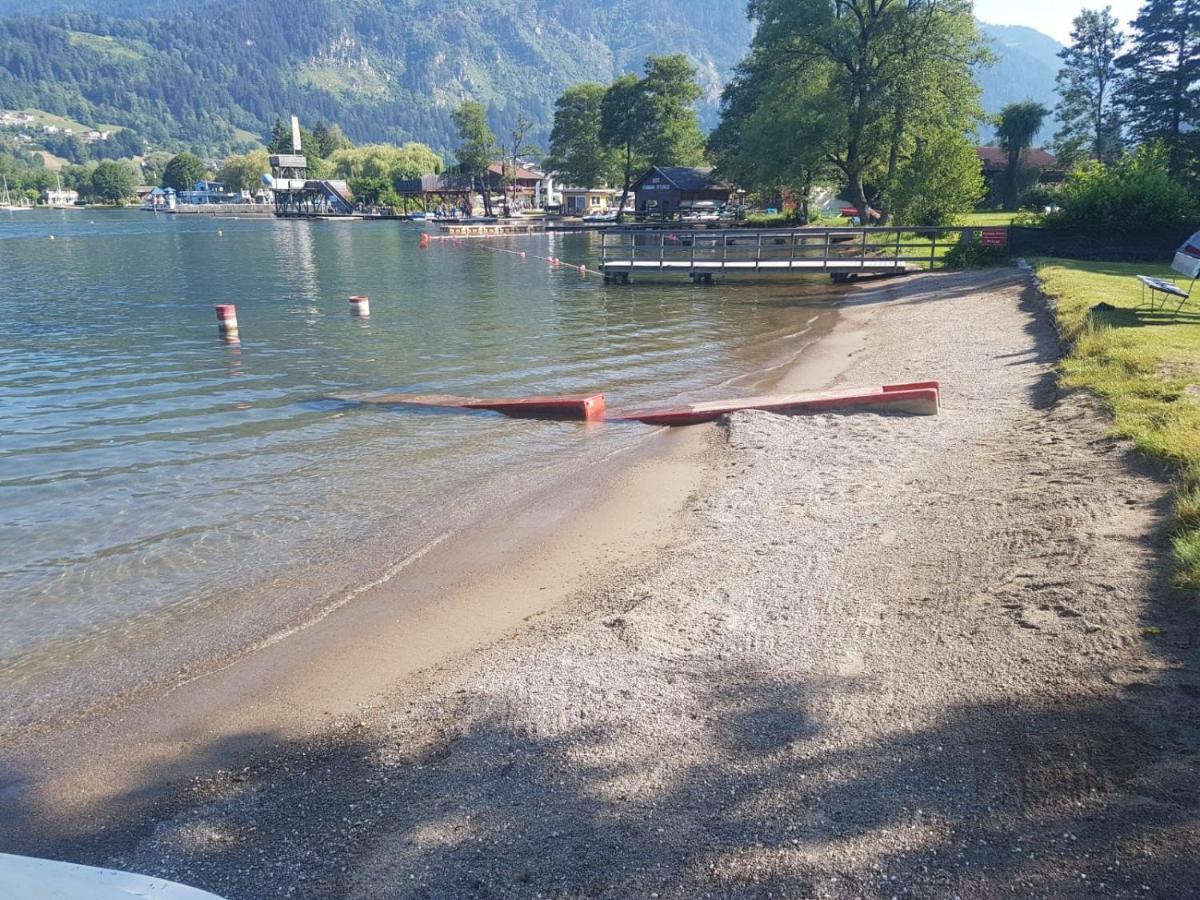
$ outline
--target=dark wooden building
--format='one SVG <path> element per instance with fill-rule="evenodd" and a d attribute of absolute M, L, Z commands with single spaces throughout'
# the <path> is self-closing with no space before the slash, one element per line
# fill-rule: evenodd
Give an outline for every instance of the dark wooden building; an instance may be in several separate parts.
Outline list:
<path fill-rule="evenodd" d="M 737 198 L 736 188 L 716 178 L 711 167 L 653 166 L 633 184 L 636 212 L 640 218 L 679 218 L 697 209 L 708 208 L 722 208 Z"/>

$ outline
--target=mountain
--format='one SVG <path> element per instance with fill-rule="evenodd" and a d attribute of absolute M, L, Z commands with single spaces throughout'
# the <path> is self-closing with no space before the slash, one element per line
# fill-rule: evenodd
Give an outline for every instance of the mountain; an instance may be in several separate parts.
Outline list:
<path fill-rule="evenodd" d="M 982 103 L 988 114 L 995 114 L 1008 103 L 1034 99 L 1051 111 L 1056 104 L 1055 79 L 1062 62 L 1057 55 L 1063 47 L 1058 41 L 1031 28 L 1022 26 L 1003 26 L 979 23 L 979 28 L 997 59 L 995 65 L 980 68 L 975 75 L 982 89 Z M 1051 116 L 1035 140 L 1039 144 L 1049 143 L 1057 126 Z M 985 129 L 985 139 L 990 139 L 993 130 Z"/>
<path fill-rule="evenodd" d="M 62 13 L 56 0 L 42 0 L 32 16 L 29 0 L 20 0 L 24 14 L 0 18 L 0 109 L 36 108 L 82 122 L 132 127 L 154 143 L 194 143 L 215 151 L 262 134 L 276 117 L 294 113 L 310 124 L 319 118 L 338 123 L 353 140 L 422 140 L 444 151 L 456 143 L 449 112 L 466 97 L 482 100 L 500 133 L 522 113 L 539 125 L 535 137 L 546 144 L 555 100 L 565 85 L 589 79 L 608 81 L 622 72 L 639 70 L 647 53 L 686 52 L 696 63 L 705 92 L 701 113 L 705 125 L 715 124 L 720 87 L 747 48 L 752 31 L 741 3 L 730 0 L 532 0 L 342 0 L 214 0 L 201 4 L 159 0 L 82 0 L 82 11 Z M 130 14 L 109 14 L 114 5 Z"/>
<path fill-rule="evenodd" d="M 739 0 L 525 0 L 321 0 L 0 0 L 0 109 L 34 108 L 86 124 L 131 127 L 156 146 L 192 146 L 213 156 L 262 137 L 276 118 L 295 113 L 309 125 L 320 119 L 338 123 L 353 140 L 425 141 L 444 153 L 457 143 L 449 112 L 466 97 L 484 101 L 498 134 L 523 114 L 536 122 L 535 142 L 547 146 L 554 101 L 565 86 L 583 80 L 608 81 L 623 71 L 637 71 L 648 53 L 686 52 L 697 65 L 705 92 L 699 111 L 706 128 L 716 124 L 721 85 L 745 54 L 753 32 Z M 999 61 L 977 72 L 986 111 L 995 114 L 1006 102 L 1031 98 L 1053 106 L 1058 43 L 1031 28 L 980 24 Z"/>

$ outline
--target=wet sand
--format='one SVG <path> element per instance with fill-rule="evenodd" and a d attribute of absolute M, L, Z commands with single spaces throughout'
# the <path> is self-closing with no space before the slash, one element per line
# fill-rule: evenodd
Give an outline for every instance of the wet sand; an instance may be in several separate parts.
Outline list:
<path fill-rule="evenodd" d="M 458 531 L 441 535 L 337 604 L 222 661 L 182 669 L 173 683 L 147 682 L 76 710 L 74 719 L 57 718 L 11 732 L 0 746 L 0 845 L 12 852 L 98 860 L 178 807 L 189 780 L 258 756 L 281 744 L 315 738 L 335 721 L 359 716 L 385 693 L 436 668 L 447 669 L 553 610 L 588 584 L 600 583 L 614 571 L 650 563 L 680 540 L 681 516 L 689 498 L 712 482 L 712 427 L 658 431 L 637 446 L 583 469 L 577 478 L 557 478 Z M 745 374 L 724 389 L 749 395 L 777 385 L 825 387 L 844 364 L 853 329 L 838 329 L 835 309 L 812 311 L 810 298 L 802 300 L 795 324 L 736 350 Z"/>

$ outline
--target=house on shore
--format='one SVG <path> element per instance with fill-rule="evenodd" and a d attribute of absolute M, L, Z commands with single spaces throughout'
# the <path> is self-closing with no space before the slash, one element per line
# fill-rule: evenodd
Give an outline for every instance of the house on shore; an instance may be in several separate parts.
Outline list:
<path fill-rule="evenodd" d="M 561 189 L 563 215 L 578 216 L 602 214 L 614 209 L 619 201 L 619 191 L 612 188 L 590 188 L 569 186 Z"/>
<path fill-rule="evenodd" d="M 498 161 L 489 166 L 487 184 L 492 193 L 498 195 L 507 193 L 519 202 L 520 207 L 531 208 L 539 208 L 550 202 L 547 198 L 551 191 L 548 185 L 549 178 L 547 174 L 524 164 L 519 163 L 514 167 L 511 161 Z"/>
<path fill-rule="evenodd" d="M 47 206 L 58 208 L 74 206 L 79 201 L 79 194 L 76 190 L 59 188 L 45 190 L 45 202 Z"/>
<path fill-rule="evenodd" d="M 694 210 L 707 207 L 719 210 L 736 201 L 739 193 L 735 187 L 716 177 L 712 167 L 653 166 L 632 185 L 638 217 L 669 219 L 677 218 Z"/>
<path fill-rule="evenodd" d="M 1061 182 L 1065 176 L 1062 166 L 1056 156 L 1042 149 L 1032 148 L 1022 152 L 1019 161 L 1018 184 L 1027 189 L 1039 184 L 1053 184 Z M 976 147 L 986 188 L 988 201 L 991 205 L 1000 202 L 1004 194 L 1004 177 L 1008 163 L 1008 153 L 1000 147 Z"/>

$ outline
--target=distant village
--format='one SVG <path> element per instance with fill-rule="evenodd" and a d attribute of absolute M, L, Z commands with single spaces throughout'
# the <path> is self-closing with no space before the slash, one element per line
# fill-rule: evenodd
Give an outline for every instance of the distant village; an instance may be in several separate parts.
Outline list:
<path fill-rule="evenodd" d="M 395 181 L 387 205 L 357 195 L 347 180 L 310 178 L 305 168 L 279 164 L 304 160 L 277 154 L 270 157 L 271 172 L 263 171 L 261 185 L 230 185 L 220 178 L 220 161 L 210 160 L 205 166 L 210 170 L 183 189 L 153 184 L 131 185 L 130 197 L 146 210 L 174 213 L 218 212 L 234 207 L 240 214 L 321 216 L 342 215 L 459 221 L 483 217 L 495 207 L 503 210 L 504 217 L 549 216 L 600 224 L 617 220 L 668 221 L 705 225 L 744 221 L 748 213 L 783 216 L 795 208 L 786 191 L 773 195 L 751 194 L 721 177 L 709 166 L 650 166 L 633 181 L 621 209 L 623 189 L 605 184 L 571 185 L 534 158 L 495 160 L 482 178 L 451 171 Z M 40 155 L 50 171 L 63 164 L 50 150 L 65 139 L 75 139 L 86 148 L 112 140 L 112 130 L 54 124 L 37 111 L 0 111 L 0 135 L 13 147 Z M 989 205 L 999 203 L 1010 155 L 1002 148 L 984 146 L 976 148 Z M 1062 181 L 1065 174 L 1056 157 L 1042 149 L 1024 149 L 1019 160 L 1029 183 L 1051 187 Z M 816 194 L 812 216 L 863 221 L 864 215 L 831 187 Z M 40 190 L 38 205 L 62 209 L 82 205 L 80 192 L 58 179 Z M 868 208 L 865 218 L 873 221 L 879 214 Z"/>

